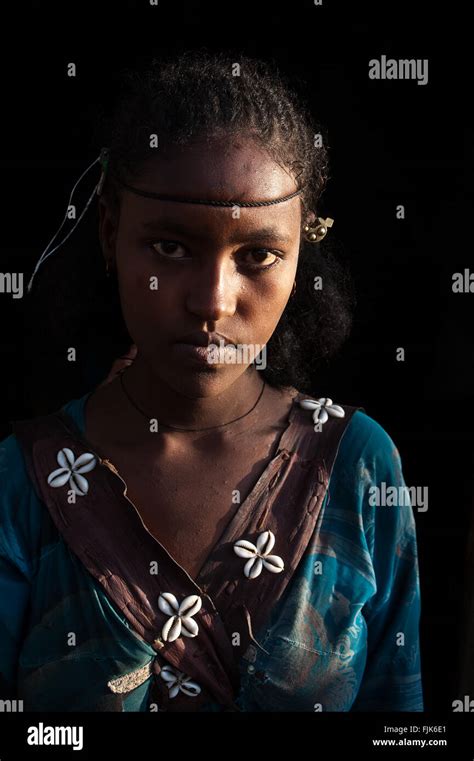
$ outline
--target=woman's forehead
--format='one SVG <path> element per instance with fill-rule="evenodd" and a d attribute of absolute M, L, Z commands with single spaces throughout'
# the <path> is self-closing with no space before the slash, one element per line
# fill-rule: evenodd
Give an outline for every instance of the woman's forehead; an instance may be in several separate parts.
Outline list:
<path fill-rule="evenodd" d="M 281 203 L 251 208 L 223 207 L 144 198 L 124 189 L 122 196 L 121 226 L 122 230 L 128 229 L 143 235 L 163 234 L 167 233 L 171 235 L 180 233 L 197 242 L 221 238 L 229 243 L 243 242 L 246 237 L 250 240 L 257 238 L 282 245 L 292 244 L 298 234 L 301 221 L 301 199 L 297 196 Z"/>
<path fill-rule="evenodd" d="M 202 198 L 208 200 L 261 201 L 272 200 L 289 194 L 297 189 L 296 183 L 287 169 L 281 167 L 267 152 L 252 141 L 240 141 L 230 140 L 208 145 L 203 143 L 180 150 L 168 158 L 153 157 L 145 163 L 138 176 L 133 181 L 133 186 L 146 191 L 169 194 L 181 198 Z"/>

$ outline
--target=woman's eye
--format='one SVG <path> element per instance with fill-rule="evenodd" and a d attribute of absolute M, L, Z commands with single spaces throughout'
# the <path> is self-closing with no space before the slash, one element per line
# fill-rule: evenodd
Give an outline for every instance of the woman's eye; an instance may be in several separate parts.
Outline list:
<path fill-rule="evenodd" d="M 246 252 L 243 256 L 244 263 L 250 265 L 251 268 L 256 269 L 265 269 L 274 265 L 278 259 L 278 255 L 267 249 L 255 249 Z M 250 260 L 246 258 L 250 256 Z"/>
<path fill-rule="evenodd" d="M 176 241 L 166 240 L 152 241 L 150 244 L 154 251 L 164 257 L 170 259 L 180 259 L 185 258 L 182 253 L 186 251 L 183 246 Z"/>
<path fill-rule="evenodd" d="M 267 269 L 276 264 L 279 258 L 277 254 L 267 249 L 253 249 L 238 255 L 239 263 L 254 271 Z M 154 252 L 167 259 L 172 260 L 181 260 L 190 258 L 184 246 L 176 241 L 162 239 L 157 241 L 150 241 L 150 245 Z"/>

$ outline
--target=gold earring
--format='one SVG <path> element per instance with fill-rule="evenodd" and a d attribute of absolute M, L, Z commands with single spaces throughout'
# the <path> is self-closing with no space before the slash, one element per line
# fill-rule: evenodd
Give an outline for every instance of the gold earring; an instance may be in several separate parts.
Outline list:
<path fill-rule="evenodd" d="M 328 228 L 332 227 L 334 220 L 329 217 L 325 219 L 316 216 L 314 228 L 306 224 L 303 229 L 305 239 L 309 242 L 314 243 L 320 242 L 326 235 L 328 231 Z"/>

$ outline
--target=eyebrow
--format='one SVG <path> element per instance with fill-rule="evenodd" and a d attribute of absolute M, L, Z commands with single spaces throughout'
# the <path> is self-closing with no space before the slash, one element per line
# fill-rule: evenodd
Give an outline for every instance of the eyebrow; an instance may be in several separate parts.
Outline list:
<path fill-rule="evenodd" d="M 175 233 L 184 235 L 191 239 L 204 239 L 206 236 L 200 233 L 195 229 L 189 228 L 180 221 L 167 218 L 163 218 L 142 223 L 142 230 L 148 232 Z M 245 233 L 236 231 L 229 239 L 229 243 L 247 242 L 258 239 L 275 239 L 285 244 L 291 243 L 293 238 L 285 234 L 275 226 L 265 226 L 265 227 L 250 231 Z"/>

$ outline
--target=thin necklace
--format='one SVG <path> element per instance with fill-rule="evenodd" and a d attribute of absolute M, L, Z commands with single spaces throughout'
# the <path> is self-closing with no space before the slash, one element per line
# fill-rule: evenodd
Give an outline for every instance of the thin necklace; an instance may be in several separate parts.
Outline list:
<path fill-rule="evenodd" d="M 257 399 L 251 408 L 251 409 L 239 417 L 218 425 L 201 428 L 182 428 L 163 423 L 161 424 L 166 427 L 174 430 L 186 432 L 196 432 L 205 431 L 222 427 L 229 425 L 249 415 L 257 406 L 263 394 L 266 384 L 264 379 L 261 390 Z M 137 411 L 149 420 L 152 418 L 145 411 L 141 409 L 131 397 L 128 391 L 126 390 L 123 377 L 124 373 L 123 371 L 119 374 L 122 389 L 129 402 Z"/>

